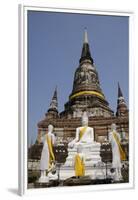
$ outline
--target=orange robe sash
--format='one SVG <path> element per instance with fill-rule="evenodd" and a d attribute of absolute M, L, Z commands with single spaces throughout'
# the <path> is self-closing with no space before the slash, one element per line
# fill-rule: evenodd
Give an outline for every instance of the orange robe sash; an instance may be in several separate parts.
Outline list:
<path fill-rule="evenodd" d="M 55 158 L 53 151 L 53 147 L 51 137 L 48 136 L 48 134 L 46 134 L 46 140 L 48 145 L 49 155 L 49 166 L 50 168 L 51 164 L 53 160 L 54 162 Z"/>
<path fill-rule="evenodd" d="M 87 126 L 83 127 L 80 131 L 79 136 L 79 142 L 80 140 L 84 134 L 87 128 Z"/>
<path fill-rule="evenodd" d="M 85 167 L 84 163 L 83 158 L 82 159 L 78 153 L 77 153 L 75 157 L 75 176 L 84 176 L 85 174 Z"/>
<path fill-rule="evenodd" d="M 126 156 L 124 150 L 123 150 L 118 137 L 114 131 L 113 135 L 116 142 L 118 146 L 120 154 L 120 157 L 122 161 L 125 160 L 126 160 Z"/>

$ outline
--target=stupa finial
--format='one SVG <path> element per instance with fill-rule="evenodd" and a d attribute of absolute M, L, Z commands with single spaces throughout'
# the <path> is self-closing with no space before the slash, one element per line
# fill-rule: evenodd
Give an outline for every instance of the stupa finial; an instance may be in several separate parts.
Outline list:
<path fill-rule="evenodd" d="M 85 26 L 84 31 L 84 43 L 88 43 L 88 37 L 87 28 Z"/>

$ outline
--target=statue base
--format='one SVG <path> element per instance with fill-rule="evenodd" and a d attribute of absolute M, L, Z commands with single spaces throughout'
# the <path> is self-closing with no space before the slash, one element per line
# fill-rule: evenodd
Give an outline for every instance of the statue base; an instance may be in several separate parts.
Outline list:
<path fill-rule="evenodd" d="M 87 167 L 91 167 L 97 165 L 102 162 L 101 161 L 100 150 L 101 144 L 96 142 L 91 142 L 93 143 L 81 143 L 82 147 L 82 152 L 80 153 L 83 153 L 85 158 L 85 166 Z M 75 148 L 68 148 L 68 158 L 67 156 L 66 161 L 64 165 L 67 167 L 73 167 L 74 165 L 74 160 L 75 156 L 77 153 L 77 146 L 73 147 Z"/>
<path fill-rule="evenodd" d="M 102 169 L 98 168 L 100 169 L 97 168 L 85 167 L 85 176 L 89 176 L 91 180 L 92 179 L 101 179 L 105 178 L 106 175 L 105 170 L 106 169 Z M 61 166 L 60 173 L 60 180 L 64 180 L 69 178 L 75 176 L 75 171 L 73 167 L 67 167 L 63 166 L 62 168 Z"/>
<path fill-rule="evenodd" d="M 38 181 L 40 183 L 49 183 L 49 177 L 47 176 L 41 176 Z"/>
<path fill-rule="evenodd" d="M 31 188 L 42 188 L 55 187 L 59 186 L 59 181 L 57 180 L 50 180 L 48 183 L 44 182 L 43 183 L 39 182 L 38 181 L 34 183 L 34 187 Z"/>
<path fill-rule="evenodd" d="M 52 174 L 51 172 L 48 174 L 49 180 L 58 180 L 58 175 L 56 174 Z"/>
<path fill-rule="evenodd" d="M 57 180 L 58 178 L 57 174 L 52 174 L 50 171 L 47 176 L 42 176 L 39 178 L 38 183 L 49 183 L 50 180 Z"/>
<path fill-rule="evenodd" d="M 106 179 L 108 174 L 108 177 L 113 178 L 110 172 L 111 167 L 107 169 L 106 169 L 105 165 L 104 167 L 85 167 L 85 176 L 90 176 L 88 177 L 92 180 L 99 179 Z M 70 167 L 62 166 L 60 169 L 60 171 L 59 176 L 60 180 L 65 180 L 71 177 L 74 177 L 75 176 L 75 172 L 74 167 Z"/>

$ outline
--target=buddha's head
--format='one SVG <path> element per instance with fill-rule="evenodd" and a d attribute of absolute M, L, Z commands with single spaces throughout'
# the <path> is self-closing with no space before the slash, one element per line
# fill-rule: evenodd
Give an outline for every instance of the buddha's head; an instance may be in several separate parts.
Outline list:
<path fill-rule="evenodd" d="M 114 123 L 111 124 L 111 128 L 112 132 L 114 130 L 116 130 L 116 124 Z"/>
<path fill-rule="evenodd" d="M 84 112 L 82 118 L 82 126 L 88 126 L 88 117 L 86 112 Z"/>
<path fill-rule="evenodd" d="M 48 132 L 53 132 L 53 127 L 54 129 L 53 125 L 49 124 L 48 127 Z"/>

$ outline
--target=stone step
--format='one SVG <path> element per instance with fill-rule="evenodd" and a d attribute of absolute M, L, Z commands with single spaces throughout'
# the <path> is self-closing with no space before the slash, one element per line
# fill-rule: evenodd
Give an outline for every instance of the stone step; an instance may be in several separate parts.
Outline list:
<path fill-rule="evenodd" d="M 87 155 L 100 155 L 100 152 L 87 152 L 89 153 L 84 153 Z M 74 152 L 69 152 L 68 156 L 71 156 L 69 155 L 74 156 L 78 153 Z"/>
<path fill-rule="evenodd" d="M 87 167 L 86 165 L 85 170 L 85 176 L 89 176 L 90 178 L 90 179 L 94 180 L 95 179 L 105 179 L 106 177 L 106 169 L 104 166 L 103 168 L 97 167 L 98 168 L 91 167 Z M 68 167 L 64 166 L 66 167 L 61 167 L 59 175 L 61 181 L 62 180 L 66 180 L 68 178 L 75 176 L 75 171 L 73 167 Z M 107 171 L 108 177 L 110 174 L 110 168 L 108 168 Z"/>

